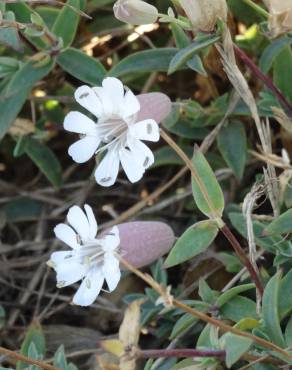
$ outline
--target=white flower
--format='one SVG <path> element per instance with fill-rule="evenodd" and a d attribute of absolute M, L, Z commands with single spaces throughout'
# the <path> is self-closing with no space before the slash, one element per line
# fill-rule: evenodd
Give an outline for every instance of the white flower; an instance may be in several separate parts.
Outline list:
<path fill-rule="evenodd" d="M 91 206 L 85 205 L 85 213 L 80 207 L 76 206 L 71 207 L 67 215 L 67 219 L 70 226 L 62 223 L 57 225 L 54 230 L 56 237 L 73 249 L 66 251 L 60 251 L 52 253 L 51 258 L 48 264 L 55 269 L 57 276 L 57 287 L 61 288 L 82 280 L 81 284 L 73 298 L 73 303 L 77 305 L 87 306 L 93 303 L 100 292 L 105 280 L 107 284 L 110 292 L 116 288 L 121 276 L 119 265 L 119 261 L 115 254 L 120 243 L 118 227 L 114 227 L 105 235 L 100 238 L 96 238 L 97 230 L 97 224 Z"/>
<path fill-rule="evenodd" d="M 69 155 L 78 163 L 84 163 L 97 153 L 108 150 L 95 171 L 95 177 L 98 184 L 105 186 L 112 186 L 115 182 L 118 174 L 120 162 L 129 180 L 133 183 L 141 179 L 146 169 L 153 164 L 154 160 L 153 152 L 141 141 L 144 140 L 155 142 L 159 140 L 159 128 L 157 123 L 153 118 L 138 120 L 138 113 L 140 110 L 140 102 L 131 90 L 125 89 L 121 81 L 116 78 L 109 77 L 103 80 L 101 87 L 80 86 L 75 93 L 75 98 L 79 104 L 96 117 L 96 121 L 77 111 L 71 112 L 65 117 L 64 126 L 65 130 L 77 133 L 81 135 L 81 139 L 69 147 Z"/>

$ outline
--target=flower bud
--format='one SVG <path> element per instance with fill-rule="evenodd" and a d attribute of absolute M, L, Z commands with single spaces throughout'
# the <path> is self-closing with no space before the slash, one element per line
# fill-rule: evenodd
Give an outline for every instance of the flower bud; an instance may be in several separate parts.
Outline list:
<path fill-rule="evenodd" d="M 150 264 L 168 252 L 173 245 L 175 239 L 173 231 L 168 225 L 162 222 L 146 221 L 136 221 L 134 222 L 128 222 L 117 225 L 119 230 L 120 244 L 120 253 L 123 258 L 137 268 L 139 268 Z"/>
<path fill-rule="evenodd" d="M 263 0 L 267 6 L 269 10 L 269 24 L 268 24 L 271 37 L 276 37 L 284 33 L 292 30 L 292 4 L 291 0 Z"/>
<path fill-rule="evenodd" d="M 141 25 L 148 24 L 156 22 L 158 15 L 158 10 L 154 6 L 147 3 L 141 0 L 118 0 L 114 5 L 113 9 L 116 18 L 123 22 L 136 25 Z"/>
<path fill-rule="evenodd" d="M 208 32 L 213 31 L 216 24 L 218 18 L 224 21 L 228 20 L 227 19 L 227 7 L 226 0 L 179 0 L 181 6 L 184 10 L 187 16 L 190 21 L 195 32 L 199 31 L 203 31 Z"/>

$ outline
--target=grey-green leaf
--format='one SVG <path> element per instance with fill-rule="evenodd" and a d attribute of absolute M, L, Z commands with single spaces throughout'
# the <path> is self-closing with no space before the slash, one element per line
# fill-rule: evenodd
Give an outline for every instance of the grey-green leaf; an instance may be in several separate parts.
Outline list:
<path fill-rule="evenodd" d="M 73 76 L 86 83 L 90 84 L 94 86 L 100 85 L 105 76 L 106 72 L 104 67 L 101 62 L 94 58 L 87 55 L 81 51 L 77 49 L 73 48 L 67 48 L 57 59 L 57 63 L 67 72 Z"/>
<path fill-rule="evenodd" d="M 168 74 L 171 74 L 178 70 L 181 67 L 190 59 L 197 53 L 201 51 L 203 49 L 211 45 L 220 40 L 220 37 L 216 35 L 209 35 L 200 38 L 181 50 L 174 56 L 170 63 L 168 71 Z"/>
<path fill-rule="evenodd" d="M 272 66 L 275 60 L 275 59 L 283 49 L 284 48 L 292 44 L 292 38 L 290 37 L 285 37 L 287 36 L 280 38 L 272 42 L 265 48 L 259 61 L 259 66 L 263 73 L 268 73 Z"/>
<path fill-rule="evenodd" d="M 271 340 L 276 344 L 281 347 L 285 348 L 285 343 L 280 324 L 279 307 L 279 289 L 281 281 L 281 275 L 278 273 L 269 280 L 269 281 L 265 288 L 263 296 L 262 308 L 262 312 L 264 323 L 265 332 L 266 332 Z"/>
<path fill-rule="evenodd" d="M 62 171 L 60 163 L 55 155 L 50 148 L 33 138 L 27 137 L 25 147 L 25 152 L 41 171 L 56 188 L 60 187 L 62 180 Z"/>
<path fill-rule="evenodd" d="M 70 7 L 74 7 L 76 10 L 80 10 L 80 0 L 67 0 L 66 4 L 71 6 L 64 6 L 60 12 L 53 26 L 52 31 L 55 35 L 62 38 L 63 42 L 63 47 L 65 48 L 71 45 L 75 37 L 80 17 L 78 13 Z"/>
<path fill-rule="evenodd" d="M 292 209 L 289 209 L 289 210 L 285 212 L 278 217 L 273 221 L 265 228 L 264 233 L 266 235 L 273 235 L 278 234 L 291 233 L 292 231 Z"/>
<path fill-rule="evenodd" d="M 175 338 L 187 329 L 188 329 L 194 325 L 198 320 L 197 318 L 192 315 L 188 313 L 187 313 L 183 315 L 179 318 L 179 319 L 175 324 L 172 330 L 170 337 L 171 340 Z"/>
<path fill-rule="evenodd" d="M 176 48 L 157 48 L 155 49 L 147 50 L 135 53 L 125 58 L 117 64 L 109 71 L 108 75 L 115 77 L 120 77 L 124 76 L 128 74 L 137 73 L 162 72 L 166 72 L 168 70 L 169 64 L 174 55 L 176 54 L 177 50 Z"/>
<path fill-rule="evenodd" d="M 247 146 L 246 133 L 244 127 L 242 123 L 238 121 L 235 121 L 230 123 L 226 126 L 221 129 L 217 138 L 218 147 L 224 159 L 239 180 L 242 178 L 245 166 L 247 154 Z"/>
<path fill-rule="evenodd" d="M 194 155 L 192 161 L 194 167 L 198 175 L 200 181 L 192 177 L 192 185 L 193 195 L 196 203 L 201 212 L 211 218 L 221 217 L 224 209 L 224 198 L 222 190 L 217 180 L 215 175 L 206 159 L 202 153 L 197 150 Z"/>
<path fill-rule="evenodd" d="M 28 330 L 25 335 L 25 337 L 22 343 L 20 353 L 25 356 L 28 356 L 29 350 L 30 347 L 33 342 L 38 354 L 44 356 L 45 352 L 45 338 L 42 330 L 39 324 L 33 324 Z M 27 368 L 27 363 L 19 361 L 17 364 L 16 368 L 17 370 L 21 370 Z"/>
<path fill-rule="evenodd" d="M 220 295 L 216 302 L 216 306 L 220 307 L 222 306 L 234 297 L 241 293 L 242 293 L 248 290 L 256 288 L 255 287 L 255 285 L 251 283 L 250 284 L 246 284 L 237 286 L 230 289 Z"/>
<path fill-rule="evenodd" d="M 215 222 L 210 220 L 206 220 L 197 223 L 187 229 L 177 241 L 168 256 L 165 262 L 165 267 L 171 267 L 179 264 L 201 253 L 206 250 L 215 238 L 218 232 L 218 228 Z"/>
<path fill-rule="evenodd" d="M 226 352 L 226 364 L 228 368 L 229 368 L 239 360 L 243 354 L 247 352 L 250 348 L 253 342 L 251 339 L 236 335 L 231 333 L 227 333 L 224 337 L 224 341 L 225 343 L 224 348 Z"/>

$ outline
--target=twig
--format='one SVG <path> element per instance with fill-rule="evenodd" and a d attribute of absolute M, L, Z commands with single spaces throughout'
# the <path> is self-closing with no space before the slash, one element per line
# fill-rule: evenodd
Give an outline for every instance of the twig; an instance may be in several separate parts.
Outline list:
<path fill-rule="evenodd" d="M 10 350 L 3 347 L 0 347 L 0 353 L 6 356 L 13 358 L 18 361 L 22 361 L 27 363 L 28 364 L 37 366 L 46 370 L 60 370 L 60 369 L 48 364 L 45 362 L 37 360 L 35 360 L 20 354 Z"/>

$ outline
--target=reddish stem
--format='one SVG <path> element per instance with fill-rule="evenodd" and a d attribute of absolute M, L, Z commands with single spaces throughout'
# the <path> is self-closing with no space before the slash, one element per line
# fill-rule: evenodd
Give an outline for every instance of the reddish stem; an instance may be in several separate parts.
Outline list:
<path fill-rule="evenodd" d="M 230 243 L 238 256 L 249 272 L 250 275 L 255 284 L 257 289 L 261 296 L 263 296 L 263 287 L 259 277 L 251 262 L 248 258 L 244 252 L 244 251 L 235 237 L 231 231 L 226 224 L 219 230 L 224 234 L 226 238 Z"/>
<path fill-rule="evenodd" d="M 279 89 L 275 86 L 273 82 L 269 77 L 262 73 L 262 72 L 259 68 L 245 53 L 243 53 L 245 52 L 235 45 L 233 46 L 236 55 L 244 62 L 257 78 L 263 82 L 267 88 L 271 90 L 273 93 L 278 99 L 282 106 L 286 111 L 288 113 L 289 117 L 292 117 L 292 105 L 288 102 L 286 98 Z"/>
<path fill-rule="evenodd" d="M 200 357 L 207 357 L 220 358 L 224 358 L 226 354 L 224 350 L 216 350 L 208 349 L 204 350 L 190 349 L 185 349 L 181 348 L 183 349 L 165 349 L 157 350 L 153 349 L 149 350 L 140 350 L 138 356 L 141 358 L 169 358 L 174 357 L 179 358 L 183 358 L 191 357 L 189 358 Z"/>

